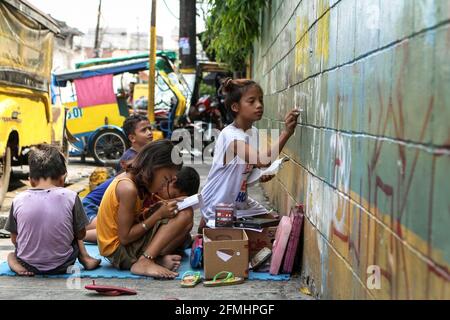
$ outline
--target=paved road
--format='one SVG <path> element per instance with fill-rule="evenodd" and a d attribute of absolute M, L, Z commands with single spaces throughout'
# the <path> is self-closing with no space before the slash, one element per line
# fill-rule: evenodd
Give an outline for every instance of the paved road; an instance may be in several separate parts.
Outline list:
<path fill-rule="evenodd" d="M 215 288 L 207 288 L 200 285 L 193 289 L 184 289 L 179 287 L 178 281 L 174 281 L 122 279 L 96 279 L 97 283 L 124 286 L 138 290 L 138 295 L 134 296 L 110 297 L 100 297 L 83 289 L 85 285 L 91 283 L 91 279 L 85 278 L 81 279 L 77 288 L 77 282 L 61 279 L 5 277 L 0 277 L 0 299 L 44 299 L 59 300 L 82 299 L 168 299 L 175 298 L 182 300 L 192 299 L 243 300 L 282 300 L 286 299 L 293 300 L 304 300 L 312 298 L 302 294 L 299 290 L 301 286 L 299 277 L 294 276 L 290 281 L 273 282 L 269 281 L 250 281 L 238 286 Z M 95 168 L 93 161 L 86 164 L 71 160 L 69 167 L 69 178 L 73 183 L 72 188 L 79 188 L 87 185 L 89 175 Z M 14 187 L 8 193 L 8 199 L 1 211 L 0 215 L 5 215 L 9 209 L 10 202 L 17 192 L 19 192 L 27 187 L 26 176 L 26 168 L 22 171 L 15 172 Z M 0 261 L 5 260 L 8 253 L 14 249 L 8 239 L 0 239 Z M 256 186 L 249 189 L 250 196 L 268 206 L 260 186 Z M 201 187 L 205 182 L 209 169 L 208 164 L 193 165 L 201 175 Z M 196 211 L 195 216 L 195 225 L 193 230 L 197 230 L 197 225 L 201 215 Z"/>

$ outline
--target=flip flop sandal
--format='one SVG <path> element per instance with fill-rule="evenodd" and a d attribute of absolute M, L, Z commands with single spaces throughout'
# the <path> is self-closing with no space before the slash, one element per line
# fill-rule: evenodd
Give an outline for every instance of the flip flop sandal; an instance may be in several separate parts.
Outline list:
<path fill-rule="evenodd" d="M 201 276 L 200 272 L 199 272 L 188 271 L 183 274 L 181 282 L 181 287 L 186 288 L 192 288 L 194 287 L 201 282 Z"/>
<path fill-rule="evenodd" d="M 212 281 L 205 281 L 203 282 L 204 286 L 209 287 L 215 287 L 222 286 L 235 285 L 244 283 L 244 278 L 239 277 L 235 277 L 233 273 L 231 272 L 225 271 L 219 272 L 221 273 L 216 274 Z M 222 279 L 218 279 L 219 276 L 225 274 L 226 274 L 226 277 Z"/>
<path fill-rule="evenodd" d="M 86 285 L 84 289 L 97 291 L 100 295 L 110 296 L 129 295 L 136 295 L 137 293 L 135 290 L 122 287 L 113 286 L 101 285 L 96 285 L 94 279 L 92 285 Z"/>

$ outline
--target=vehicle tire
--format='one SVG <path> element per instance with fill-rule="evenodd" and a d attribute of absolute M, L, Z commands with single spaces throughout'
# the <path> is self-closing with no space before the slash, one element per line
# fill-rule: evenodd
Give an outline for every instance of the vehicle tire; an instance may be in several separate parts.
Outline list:
<path fill-rule="evenodd" d="M 7 147 L 4 155 L 0 160 L 0 208 L 2 204 L 8 189 L 11 173 L 11 149 L 8 145 Z"/>
<path fill-rule="evenodd" d="M 93 140 L 92 146 L 90 152 L 97 164 L 104 166 L 116 166 L 127 148 L 127 144 L 126 139 L 122 133 L 116 130 L 105 130 L 96 134 Z"/>

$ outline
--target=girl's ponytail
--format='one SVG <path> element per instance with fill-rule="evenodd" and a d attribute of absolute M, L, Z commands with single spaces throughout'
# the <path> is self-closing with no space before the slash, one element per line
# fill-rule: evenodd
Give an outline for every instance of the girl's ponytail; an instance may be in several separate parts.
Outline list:
<path fill-rule="evenodd" d="M 226 79 L 221 80 L 221 85 L 219 89 L 219 90 L 223 95 L 227 95 L 227 94 L 231 93 L 233 84 L 233 79 L 230 77 L 224 78 Z"/>

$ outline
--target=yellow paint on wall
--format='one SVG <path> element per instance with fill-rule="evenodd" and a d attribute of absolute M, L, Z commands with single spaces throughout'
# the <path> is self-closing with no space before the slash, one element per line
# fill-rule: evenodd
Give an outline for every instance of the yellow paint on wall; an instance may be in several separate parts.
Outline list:
<path fill-rule="evenodd" d="M 328 62 L 329 55 L 330 29 L 330 12 L 327 12 L 318 22 L 318 28 L 315 53 L 317 57 L 321 59 L 322 63 Z"/>
<path fill-rule="evenodd" d="M 427 257 L 428 242 L 403 225 L 399 225 L 388 215 L 371 206 L 370 214 L 364 208 L 369 206 L 365 199 L 361 199 L 362 207 L 354 202 L 337 194 L 338 200 L 335 212 L 321 212 L 322 217 L 311 217 L 309 210 L 318 202 L 323 202 L 324 187 L 310 189 L 306 187 L 314 177 L 302 168 L 299 170 L 304 171 L 297 183 L 305 184 L 302 188 L 296 187 L 285 179 L 284 177 L 297 175 L 296 164 L 288 163 L 276 178 L 264 186 L 271 202 L 281 214 L 287 214 L 294 199 L 300 202 L 303 197 L 308 210 L 307 216 L 312 225 L 305 224 L 304 264 L 302 271 L 314 278 L 316 289 L 320 291 L 320 286 L 323 280 L 326 292 L 323 298 L 348 299 L 450 299 L 450 282 L 439 275 L 439 271 L 432 270 L 437 264 L 449 270 L 449 265 L 444 258 L 443 252 L 432 247 L 431 257 Z M 381 289 L 368 289 L 367 282 L 369 278 L 368 269 L 372 264 L 378 266 L 382 269 Z M 319 232 L 315 223 L 323 223 L 323 218 L 330 214 L 332 218 L 328 234 Z M 319 240 L 326 244 L 328 253 L 324 255 L 318 245 Z M 392 232 L 401 228 L 403 236 L 401 239 Z M 313 193 L 306 196 L 297 194 L 299 189 Z M 349 194 L 352 199 L 359 199 L 360 195 L 350 191 Z M 321 205 L 322 210 L 326 209 L 327 205 Z M 327 271 L 323 275 L 322 270 Z"/>
<path fill-rule="evenodd" d="M 318 15 L 319 17 L 323 15 L 330 7 L 329 2 L 331 1 L 329 0 L 315 0 L 317 1 Z"/>
<path fill-rule="evenodd" d="M 316 38 L 312 39 L 309 30 L 310 24 L 307 16 L 297 16 L 296 21 L 296 38 L 295 61 L 295 69 L 302 79 L 303 78 L 308 76 L 311 68 L 311 56 L 310 49 L 313 46 L 314 57 L 323 63 L 328 61 L 329 57 L 330 27 L 330 12 L 328 11 L 329 7 L 329 2 L 325 0 L 317 0 L 318 12 L 320 18 L 317 22 L 317 31 Z M 314 40 L 314 44 L 311 44 L 311 40 Z"/>
<path fill-rule="evenodd" d="M 296 38 L 295 61 L 295 71 L 299 74 L 300 78 L 304 78 L 308 74 L 309 70 L 309 53 L 310 37 L 308 32 L 309 24 L 307 17 L 299 17 L 298 15 L 296 22 Z"/>

